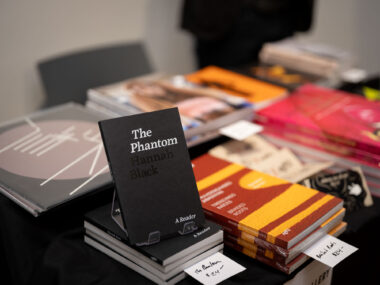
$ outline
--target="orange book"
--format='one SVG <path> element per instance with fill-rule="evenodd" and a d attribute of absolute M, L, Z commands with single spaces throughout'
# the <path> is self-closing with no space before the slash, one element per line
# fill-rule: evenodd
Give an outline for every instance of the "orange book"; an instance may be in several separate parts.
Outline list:
<path fill-rule="evenodd" d="M 274 259 L 274 260 L 283 264 L 288 264 L 295 258 L 303 251 L 337 226 L 342 222 L 345 213 L 345 209 L 343 208 L 336 213 L 320 226 L 310 234 L 289 249 L 284 249 L 280 247 L 243 232 L 241 232 L 241 236 L 236 236 L 232 235 L 225 231 L 224 238 L 226 239 L 235 241 L 238 244 L 245 248 L 256 252 L 270 259 Z"/>
<path fill-rule="evenodd" d="M 249 77 L 238 73 L 214 66 L 209 66 L 190 74 L 186 75 L 186 79 L 197 84 L 219 89 L 231 95 L 242 97 L 253 104 L 255 109 L 259 109 L 269 105 L 273 102 L 278 100 L 287 96 L 287 89 L 282 87 Z"/>
<path fill-rule="evenodd" d="M 238 229 L 286 249 L 290 248 L 317 228 L 343 207 L 343 201 L 337 197 L 274 177 L 245 167 L 241 165 L 228 162 L 206 154 L 192 161 L 195 176 L 203 208 L 207 217 L 221 224 L 237 224 Z"/>
<path fill-rule="evenodd" d="M 244 254 L 258 260 L 259 261 L 277 269 L 287 274 L 291 274 L 293 272 L 308 260 L 310 257 L 302 253 L 300 254 L 289 263 L 288 264 L 284 264 L 273 259 L 271 259 L 263 255 L 259 252 L 254 250 L 248 249 L 240 245 L 232 240 L 224 240 L 225 245 L 243 253 Z M 347 226 L 347 222 L 342 222 L 338 225 L 327 234 L 337 237 L 345 231 Z"/>

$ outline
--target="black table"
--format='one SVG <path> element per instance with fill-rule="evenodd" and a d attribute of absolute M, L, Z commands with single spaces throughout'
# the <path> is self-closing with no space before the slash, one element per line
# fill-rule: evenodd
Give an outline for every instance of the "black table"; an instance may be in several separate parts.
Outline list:
<path fill-rule="evenodd" d="M 104 191 L 72 202 L 36 218 L 0 194 L 0 284 L 61 284 L 152 284 L 152 282 L 128 268 L 85 244 L 83 240 L 84 233 L 83 224 L 84 213 L 112 200 L 112 189 Z M 349 231 L 342 235 L 341 239 L 359 248 L 357 252 L 334 268 L 333 277 L 333 284 L 380 284 L 380 278 L 377 274 L 380 269 L 378 238 L 375 232 L 380 224 L 380 199 L 375 197 L 375 206 L 346 217 L 350 226 Z M 222 284 L 281 284 L 287 281 L 290 277 L 274 269 L 231 249 L 225 248 L 225 254 L 244 266 L 248 269 L 228 280 Z M 191 156 L 194 157 L 204 152 L 207 146 L 191 149 Z M 199 284 L 188 276 L 178 284 Z"/>

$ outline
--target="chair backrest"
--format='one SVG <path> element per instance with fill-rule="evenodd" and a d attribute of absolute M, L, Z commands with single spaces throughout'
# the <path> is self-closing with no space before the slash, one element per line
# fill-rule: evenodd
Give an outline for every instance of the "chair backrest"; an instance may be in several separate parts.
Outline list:
<path fill-rule="evenodd" d="M 41 61 L 37 64 L 39 72 L 46 94 L 46 98 L 44 107 L 47 107 L 71 101 L 82 103 L 86 102 L 86 93 L 89 88 L 95 87 L 146 74 L 153 71 L 144 47 L 142 43 L 137 42 L 93 49 L 69 54 Z"/>

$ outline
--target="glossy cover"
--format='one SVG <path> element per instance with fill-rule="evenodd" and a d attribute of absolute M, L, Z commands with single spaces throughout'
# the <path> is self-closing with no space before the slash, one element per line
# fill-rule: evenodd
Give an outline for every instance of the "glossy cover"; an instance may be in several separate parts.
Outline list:
<path fill-rule="evenodd" d="M 341 91 L 316 86 L 316 85 L 309 84 L 303 86 L 298 89 L 287 98 L 268 107 L 259 111 L 257 119 L 261 124 L 282 128 L 296 130 L 301 133 L 307 133 L 322 138 L 326 138 L 332 141 L 376 154 L 380 154 L 380 103 L 369 101 L 362 97 Z"/>
<path fill-rule="evenodd" d="M 0 128 L 0 190 L 3 194 L 17 203 L 36 216 L 45 211 L 84 194 L 111 186 L 112 182 L 97 122 L 106 118 L 77 104 L 71 103 L 37 112 L 4 124 Z"/>

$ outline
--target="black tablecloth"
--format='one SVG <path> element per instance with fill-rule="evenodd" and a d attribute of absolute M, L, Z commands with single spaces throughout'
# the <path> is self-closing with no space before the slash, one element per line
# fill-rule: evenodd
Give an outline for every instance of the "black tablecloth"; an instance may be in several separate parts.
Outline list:
<path fill-rule="evenodd" d="M 84 243 L 83 215 L 88 211 L 110 201 L 112 197 L 112 189 L 77 200 L 52 211 L 48 212 L 36 218 L 0 194 L 0 284 L 62 284 L 152 284 L 152 282 L 130 269 L 92 248 Z M 380 199 L 375 197 L 375 206 L 346 217 L 350 225 L 349 231 L 342 235 L 341 239 L 359 248 L 359 250 L 334 268 L 333 277 L 333 284 L 379 284 L 380 278 L 377 274 L 380 269 L 378 237 L 376 233 L 380 222 Z M 222 284 L 281 284 L 290 278 L 286 275 L 238 252 L 225 248 L 225 254 L 244 266 L 248 269 L 227 280 Z M 178 284 L 199 284 L 188 277 Z M 193 148 L 190 156 L 195 157 L 200 153 L 199 149 Z"/>

